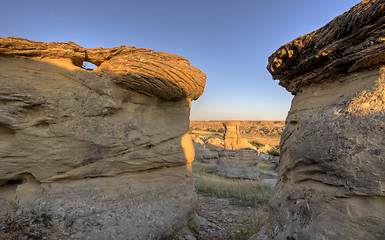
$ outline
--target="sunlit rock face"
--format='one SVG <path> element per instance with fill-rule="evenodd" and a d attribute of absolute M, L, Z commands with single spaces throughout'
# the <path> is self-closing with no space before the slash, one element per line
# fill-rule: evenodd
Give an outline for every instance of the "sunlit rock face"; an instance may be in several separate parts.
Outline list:
<path fill-rule="evenodd" d="M 219 157 L 216 164 L 215 169 L 215 173 L 222 176 L 230 178 L 258 179 L 260 175 L 257 165 L 258 165 L 258 153 L 249 142 L 245 139 L 241 137 L 239 130 L 240 122 L 238 121 L 227 121 L 222 123 L 225 129 L 224 140 L 225 149 L 219 153 Z"/>
<path fill-rule="evenodd" d="M 241 137 L 239 130 L 240 125 L 240 121 L 227 121 L 222 123 L 225 129 L 224 140 L 224 148 L 227 150 L 234 150 L 246 148 L 253 148 L 253 146 L 245 139 Z"/>
<path fill-rule="evenodd" d="M 321 29 L 300 37 L 282 47 L 269 58 L 268 70 L 272 73 L 273 77 L 280 80 L 280 84 L 295 95 L 286 122 L 286 127 L 281 139 L 281 153 L 279 179 L 270 201 L 271 210 L 270 217 L 272 236 L 276 239 L 385 239 L 385 167 L 384 163 L 385 155 L 385 24 L 385 1 L 364 1 L 335 19 Z"/>
<path fill-rule="evenodd" d="M 16 38 L 0 38 L 0 198 L 3 203 L 16 202 L 26 209 L 49 214 L 70 222 L 77 238 L 110 239 L 156 239 L 168 234 L 185 223 L 191 216 L 196 202 L 190 164 L 194 157 L 193 144 L 188 134 L 190 105 L 191 100 L 197 99 L 203 92 L 206 76 L 198 69 L 191 66 L 187 60 L 176 55 L 129 47 L 86 49 L 73 43 L 45 43 Z M 91 72 L 80 68 L 85 60 L 99 66 Z"/>

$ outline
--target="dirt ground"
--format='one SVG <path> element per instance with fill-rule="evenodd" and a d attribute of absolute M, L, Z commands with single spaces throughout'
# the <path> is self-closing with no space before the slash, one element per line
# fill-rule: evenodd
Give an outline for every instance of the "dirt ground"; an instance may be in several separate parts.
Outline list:
<path fill-rule="evenodd" d="M 255 207 L 245 206 L 241 206 L 232 204 L 232 199 L 220 198 L 209 196 L 205 196 L 198 193 L 199 207 L 197 211 L 199 215 L 205 218 L 211 222 L 221 227 L 229 232 L 231 236 L 231 239 L 248 239 L 250 236 L 259 231 L 261 225 L 266 218 L 267 214 L 267 210 L 266 206 L 255 205 Z"/>

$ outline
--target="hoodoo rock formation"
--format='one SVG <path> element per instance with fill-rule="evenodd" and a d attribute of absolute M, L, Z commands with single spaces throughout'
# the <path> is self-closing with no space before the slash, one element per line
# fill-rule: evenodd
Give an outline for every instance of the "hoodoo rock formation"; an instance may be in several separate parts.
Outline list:
<path fill-rule="evenodd" d="M 0 39 L 0 196 L 2 207 L 0 211 L 5 211 L 6 203 L 13 201 L 29 211 L 50 214 L 54 218 L 68 222 L 75 238 L 112 239 L 157 239 L 168 234 L 185 223 L 192 216 L 196 200 L 190 163 L 194 158 L 194 150 L 192 142 L 188 134 L 190 103 L 203 93 L 206 77 L 199 69 L 191 66 L 187 60 L 176 55 L 132 47 L 102 48 L 86 49 L 73 43 L 46 43 L 11 37 Z M 81 68 L 85 60 L 99 66 L 91 72 Z"/>
<path fill-rule="evenodd" d="M 280 48 L 269 58 L 268 68 L 274 79 L 279 79 L 282 86 L 295 95 L 286 122 L 286 126 L 281 139 L 281 153 L 279 179 L 270 201 L 272 211 L 270 216 L 272 234 L 275 239 L 385 239 L 385 148 L 385 0 L 371 0 L 362 2 L 318 30 L 298 38 Z"/>
<path fill-rule="evenodd" d="M 224 129 L 225 127 L 224 142 L 224 148 L 228 150 L 235 150 L 245 148 L 253 148 L 253 147 L 246 139 L 242 138 L 239 131 L 240 123 L 239 121 L 227 121 L 223 123 Z"/>
<path fill-rule="evenodd" d="M 258 153 L 248 141 L 240 136 L 239 129 L 240 121 L 229 121 L 223 123 L 225 128 L 224 141 L 225 145 L 225 149 L 219 153 L 219 157 L 216 164 L 215 172 L 219 175 L 231 178 L 259 179 L 259 175 L 259 171 L 257 166 L 258 162 Z"/>

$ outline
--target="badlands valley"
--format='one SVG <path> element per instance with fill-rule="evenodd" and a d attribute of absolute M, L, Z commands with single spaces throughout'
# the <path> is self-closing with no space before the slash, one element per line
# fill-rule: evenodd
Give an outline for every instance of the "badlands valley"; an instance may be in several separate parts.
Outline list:
<path fill-rule="evenodd" d="M 190 104 L 203 94 L 207 76 L 182 56 L 135 47 L 85 48 L 72 42 L 38 42 L 15 37 L 0 38 L 0 235 L 2 239 L 93 239 L 97 240 L 118 239 L 124 240 L 171 239 L 185 240 L 204 239 L 276 239 L 280 240 L 369 239 L 385 239 L 385 34 L 385 0 L 364 0 L 323 27 L 283 45 L 269 57 L 267 69 L 273 78 L 294 97 L 285 121 L 259 122 L 238 121 L 190 122 Z M 87 61 L 98 67 L 92 70 L 82 67 Z"/>

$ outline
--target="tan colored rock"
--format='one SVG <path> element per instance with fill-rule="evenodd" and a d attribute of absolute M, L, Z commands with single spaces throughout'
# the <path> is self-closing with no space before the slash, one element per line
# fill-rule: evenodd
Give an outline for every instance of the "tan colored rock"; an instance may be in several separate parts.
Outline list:
<path fill-rule="evenodd" d="M 205 145 L 209 147 L 209 148 L 213 148 L 212 146 L 214 146 L 216 148 L 222 148 L 223 150 L 224 146 L 224 140 L 214 137 L 210 138 L 208 138 L 205 143 Z M 209 146 L 210 144 L 211 146 Z"/>
<path fill-rule="evenodd" d="M 269 63 L 267 67 L 274 79 L 279 79 L 279 84 L 294 94 L 300 91 L 301 87 L 315 83 L 320 83 L 343 76 L 347 74 L 377 66 L 385 63 L 385 30 L 383 26 L 385 22 L 384 18 L 385 0 L 364 0 L 349 11 L 342 15 L 338 16 L 325 26 L 308 34 L 301 36 L 281 47 L 269 57 Z"/>
<path fill-rule="evenodd" d="M 240 121 L 229 121 L 222 123 L 225 128 L 225 135 L 224 145 L 225 149 L 230 150 L 235 150 L 245 148 L 254 148 L 246 139 L 242 138 L 239 131 Z"/>
<path fill-rule="evenodd" d="M 205 86 L 206 75 L 196 68 L 190 65 L 188 60 L 182 57 L 172 54 L 160 52 L 155 52 L 148 49 L 122 46 L 120 47 L 107 49 L 99 48 L 86 49 L 72 42 L 66 43 L 49 43 L 29 41 L 25 39 L 11 37 L 9 38 L 0 38 L 0 55 L 9 56 L 25 57 L 36 59 L 68 59 L 76 66 L 81 67 L 84 61 L 88 61 L 98 66 L 95 72 L 102 72 L 104 76 L 108 76 L 112 82 L 123 88 L 151 96 L 156 96 L 162 99 L 167 100 L 178 101 L 185 98 L 195 100 L 202 94 Z"/>
<path fill-rule="evenodd" d="M 385 30 L 385 1 L 364 1 L 320 29 L 307 35 L 298 38 L 282 47 L 269 58 L 269 68 L 274 78 L 279 79 L 281 85 L 296 95 L 293 100 L 281 141 L 281 147 L 279 179 L 270 200 L 271 211 L 270 218 L 272 236 L 277 239 L 385 239 L 385 192 L 383 187 L 385 182 L 384 148 L 385 144 L 385 68 L 384 63 L 385 41 L 383 41 Z"/>
<path fill-rule="evenodd" d="M 243 149 L 241 150 L 225 150 L 219 153 L 219 157 L 216 164 L 215 169 L 215 173 L 222 176 L 230 178 L 253 179 L 259 179 L 260 176 L 258 166 L 258 152 L 252 149 Z"/>
<path fill-rule="evenodd" d="M 190 65 L 186 59 L 175 55 L 130 47 L 86 49 L 72 43 L 45 43 L 16 38 L 0 38 L 0 201 L 8 202 L 16 199 L 23 208 L 53 215 L 59 219 L 72 219 L 74 228 L 80 230 L 75 237 L 101 239 L 153 239 L 169 234 L 188 220 L 192 215 L 196 201 L 190 163 L 194 158 L 194 146 L 188 133 L 190 101 L 202 95 L 206 75 Z M 84 60 L 99 65 L 94 71 L 88 71 L 80 68 Z"/>

